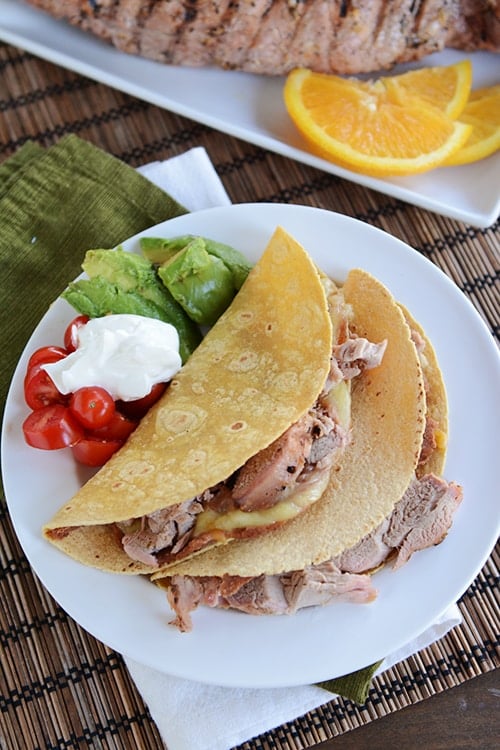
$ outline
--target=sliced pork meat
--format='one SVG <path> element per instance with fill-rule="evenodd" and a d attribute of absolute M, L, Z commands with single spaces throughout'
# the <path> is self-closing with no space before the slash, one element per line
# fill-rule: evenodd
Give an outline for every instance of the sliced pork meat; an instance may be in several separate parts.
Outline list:
<path fill-rule="evenodd" d="M 389 526 L 389 518 L 383 520 L 380 525 L 356 544 L 345 551 L 334 560 L 340 569 L 346 572 L 357 573 L 365 573 L 374 571 L 386 562 L 392 551 L 390 546 L 384 542 L 384 536 Z"/>
<path fill-rule="evenodd" d="M 419 479 L 414 479 L 401 499 L 396 505 L 391 515 L 355 546 L 343 552 L 335 561 L 342 571 L 356 573 L 365 573 L 371 571 L 393 558 L 393 568 L 398 569 L 409 559 L 414 552 L 439 544 L 447 534 L 452 524 L 454 515 L 462 500 L 462 488 L 453 482 L 448 482 L 432 474 L 428 474 Z"/>
<path fill-rule="evenodd" d="M 334 601 L 344 601 L 356 603 L 368 603 L 376 598 L 377 593 L 372 584 L 370 576 L 353 574 L 342 571 L 331 560 L 317 565 L 309 566 L 301 571 L 297 571 L 280 576 L 288 606 L 287 613 L 292 613 L 306 607 L 329 604 Z"/>
<path fill-rule="evenodd" d="M 169 547 L 175 550 L 182 547 L 191 531 L 197 515 L 204 509 L 200 499 L 195 499 L 173 506 L 159 510 L 144 516 L 132 523 L 121 525 L 123 531 L 122 544 L 125 551 L 131 558 L 153 567 L 157 567 L 157 559 L 155 553 L 165 547 Z"/>
<path fill-rule="evenodd" d="M 150 0 L 146 3 L 132 0 L 29 0 L 30 4 L 97 36 L 126 52 L 173 65 L 210 66 L 269 75 L 282 75 L 297 67 L 306 67 L 319 72 L 355 75 L 388 69 L 397 64 L 416 60 L 447 47 L 469 50 L 500 50 L 500 6 L 498 0 L 380 0 L 374 3 L 363 0 L 253 0 L 249 2 L 234 0 Z"/>
<path fill-rule="evenodd" d="M 374 368 L 380 365 L 387 345 L 386 341 L 379 343 L 373 343 L 361 337 L 351 337 L 341 344 L 334 347 L 334 356 L 343 375 L 344 379 L 348 380 L 352 379 L 360 374 L 365 370 Z"/>
<path fill-rule="evenodd" d="M 216 606 L 241 611 L 247 614 L 287 614 L 288 606 L 284 588 L 279 576 L 262 575 L 246 580 L 242 579 L 241 584 L 231 592 L 225 595 L 221 593 Z"/>
<path fill-rule="evenodd" d="M 211 607 L 216 606 L 219 598 L 220 579 L 205 577 L 194 578 L 187 576 L 175 576 L 170 579 L 170 584 L 167 590 L 167 598 L 171 608 L 177 614 L 170 624 L 175 625 L 181 632 L 188 632 L 193 628 L 190 613 L 202 604 Z"/>
<path fill-rule="evenodd" d="M 270 508 L 286 496 L 286 492 L 305 476 L 314 467 L 326 463 L 331 464 L 337 451 L 343 450 L 349 439 L 349 432 L 337 419 L 332 407 L 327 405 L 320 399 L 316 407 L 290 427 L 284 434 L 265 449 L 249 460 L 237 474 L 231 493 L 234 505 L 242 510 L 250 512 Z"/>
<path fill-rule="evenodd" d="M 415 552 L 438 544 L 444 539 L 452 525 L 454 514 L 461 502 L 463 495 L 462 488 L 453 482 L 447 483 L 444 479 L 428 474 L 418 480 L 413 481 L 391 515 L 389 527 L 384 537 L 385 542 L 397 552 L 393 568 L 400 568 Z"/>
<path fill-rule="evenodd" d="M 421 448 L 419 458 L 419 466 L 423 466 L 433 454 L 436 449 L 437 445 L 436 432 L 439 428 L 439 423 L 433 418 L 427 415 Z"/>
<path fill-rule="evenodd" d="M 334 601 L 365 602 L 373 601 L 377 594 L 369 576 L 342 573 L 331 560 L 318 565 L 309 566 L 303 570 L 279 575 L 262 575 L 252 578 L 242 578 L 235 576 L 209 577 L 172 576 L 165 584 L 169 603 L 176 616 L 171 623 L 184 632 L 192 630 L 191 613 L 200 605 L 238 610 L 247 614 L 258 615 L 279 615 L 292 614 L 306 607 L 328 605 Z"/>
<path fill-rule="evenodd" d="M 292 614 L 305 607 L 328 605 L 335 601 L 366 603 L 374 600 L 377 595 L 370 574 L 390 559 L 394 560 L 393 569 L 401 567 L 414 552 L 440 543 L 450 528 L 454 514 L 462 499 L 462 489 L 457 485 L 430 474 L 413 481 L 391 515 L 360 542 L 335 559 L 297 571 L 276 575 L 262 575 L 250 578 L 243 578 L 235 576 L 209 577 L 172 576 L 161 584 L 166 588 L 168 601 L 176 616 L 172 623 L 182 631 L 190 631 L 192 627 L 191 613 L 199 606 L 230 608 L 250 614 L 270 614 L 277 615 Z"/>
<path fill-rule="evenodd" d="M 223 532 L 202 532 L 194 539 L 194 534 L 197 516 L 206 509 L 219 513 L 227 513 L 235 509 L 247 513 L 265 510 L 290 497 L 296 488 L 302 488 L 316 476 L 331 469 L 336 458 L 349 442 L 349 428 L 340 420 L 335 400 L 328 397 L 333 383 L 353 378 L 364 370 L 379 366 L 387 343 L 373 344 L 362 338 L 351 337 L 340 347 L 333 350 L 331 372 L 324 389 L 311 409 L 279 438 L 257 454 L 225 481 L 192 499 L 120 525 L 123 547 L 128 556 L 153 568 L 171 561 L 174 556 L 187 556 L 217 541 L 225 541 Z M 240 526 L 237 533 L 240 538 L 247 534 Z M 255 529 L 249 520 L 249 534 L 255 534 Z"/>
<path fill-rule="evenodd" d="M 293 485 L 304 468 L 306 461 L 310 454 L 313 441 L 313 415 L 309 413 L 290 427 L 284 434 L 265 449 L 249 460 L 238 474 L 233 486 L 232 495 L 235 505 L 243 510 L 250 511 L 272 507 L 277 501 L 279 496 L 284 490 Z"/>

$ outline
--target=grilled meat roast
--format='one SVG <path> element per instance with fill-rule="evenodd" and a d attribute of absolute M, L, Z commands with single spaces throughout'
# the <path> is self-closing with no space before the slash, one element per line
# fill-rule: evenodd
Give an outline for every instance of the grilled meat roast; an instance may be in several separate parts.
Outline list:
<path fill-rule="evenodd" d="M 479 50 L 500 51 L 500 0 L 351 0 L 138 0 L 27 0 L 30 4 L 97 36 L 125 52 L 173 65 L 192 66 L 210 66 L 270 75 L 284 75 L 296 67 L 305 67 L 318 72 L 352 75 L 389 69 L 394 65 L 417 60 L 448 47 L 469 51 Z"/>

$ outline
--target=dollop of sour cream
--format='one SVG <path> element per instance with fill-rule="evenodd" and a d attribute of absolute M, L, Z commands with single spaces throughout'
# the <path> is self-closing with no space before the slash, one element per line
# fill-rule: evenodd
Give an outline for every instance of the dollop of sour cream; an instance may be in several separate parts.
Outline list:
<path fill-rule="evenodd" d="M 120 399 L 126 401 L 134 400 L 147 395 L 155 384 L 169 381 L 181 367 L 178 331 L 170 324 L 156 319 L 130 314 L 115 314 L 92 319 L 78 329 L 76 350 L 63 359 L 43 366 L 61 393 L 68 394 L 86 386 L 100 386 L 110 393 L 115 400 Z"/>

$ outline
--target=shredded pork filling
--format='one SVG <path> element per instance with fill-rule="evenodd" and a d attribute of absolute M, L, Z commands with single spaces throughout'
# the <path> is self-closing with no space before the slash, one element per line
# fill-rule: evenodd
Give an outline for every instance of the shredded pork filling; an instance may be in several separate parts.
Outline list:
<path fill-rule="evenodd" d="M 336 558 L 317 565 L 311 565 L 302 570 L 276 575 L 261 575 L 254 578 L 244 578 L 236 576 L 208 577 L 172 576 L 166 583 L 167 597 L 175 616 L 171 623 L 184 633 L 192 629 L 191 613 L 200 605 L 235 609 L 250 614 L 292 614 L 301 608 L 329 604 L 335 601 L 366 603 L 374 600 L 378 594 L 372 584 L 371 571 L 393 559 L 393 568 L 398 569 L 417 551 L 440 543 L 446 535 L 452 523 L 453 517 L 462 499 L 462 491 L 459 486 L 430 474 L 419 479 L 415 478 L 389 517 L 357 544 Z"/>
<path fill-rule="evenodd" d="M 378 595 L 371 582 L 371 574 L 391 560 L 393 569 L 398 569 L 408 561 L 414 552 L 439 544 L 447 535 L 463 496 L 462 487 L 428 472 L 418 479 L 415 475 L 408 488 L 390 515 L 360 541 L 332 560 L 297 571 L 280 575 L 261 575 L 254 578 L 242 578 L 237 576 L 205 577 L 174 576 L 166 581 L 167 597 L 175 616 L 171 623 L 184 633 L 192 629 L 191 612 L 201 605 L 236 609 L 252 614 L 290 614 L 305 607 L 329 604 L 336 600 L 355 602 L 370 602 Z M 370 342 L 349 339 L 334 350 L 334 360 L 343 376 L 354 376 L 357 372 L 359 354 L 369 357 Z M 439 426 L 428 414 L 418 464 L 423 465 L 436 447 L 435 433 Z M 424 359 L 425 341 L 416 331 L 412 331 L 412 336 L 420 357 Z"/>
<path fill-rule="evenodd" d="M 372 585 L 370 576 L 345 573 L 339 570 L 334 561 L 328 561 L 319 565 L 309 566 L 303 570 L 277 575 L 263 575 L 253 578 L 242 578 L 237 576 L 205 577 L 173 576 L 169 581 L 167 592 L 168 601 L 176 616 L 171 623 L 184 633 L 192 629 L 191 612 L 201 605 L 235 610 L 254 615 L 268 614 L 277 615 L 292 614 L 305 607 L 330 604 L 333 600 L 339 600 L 365 603 L 373 600 L 376 596 L 376 591 Z"/>

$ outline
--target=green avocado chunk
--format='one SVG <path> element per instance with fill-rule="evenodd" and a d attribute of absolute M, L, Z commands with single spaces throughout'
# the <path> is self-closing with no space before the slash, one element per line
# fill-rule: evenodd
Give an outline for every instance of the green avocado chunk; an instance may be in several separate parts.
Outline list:
<path fill-rule="evenodd" d="M 165 316 L 162 308 L 133 290 L 125 291 L 115 284 L 102 277 L 96 277 L 92 279 L 83 279 L 70 283 L 61 296 L 72 305 L 79 312 L 90 317 L 100 317 L 111 314 L 134 314 L 164 320 Z"/>
<path fill-rule="evenodd" d="M 104 278 L 126 292 L 133 291 L 138 293 L 168 312 L 170 302 L 163 286 L 157 276 L 154 268 L 150 262 L 139 255 L 124 251 L 120 246 L 114 250 L 104 249 L 91 249 L 86 252 L 82 267 L 90 278 Z"/>
<path fill-rule="evenodd" d="M 236 290 L 240 289 L 252 266 L 241 252 L 230 246 L 205 237 L 198 237 L 194 235 L 184 235 L 172 238 L 145 237 L 140 239 L 140 247 L 144 257 L 154 264 L 162 264 L 166 262 L 183 249 L 195 239 L 202 239 L 207 252 L 221 260 L 231 272 Z"/>
<path fill-rule="evenodd" d="M 187 313 L 192 320 L 201 325 L 212 326 L 231 302 L 237 291 L 235 286 L 232 272 L 221 259 L 209 253 L 206 248 L 204 238 L 197 237 L 170 259 L 158 267 L 158 275 L 172 295 Z"/>

